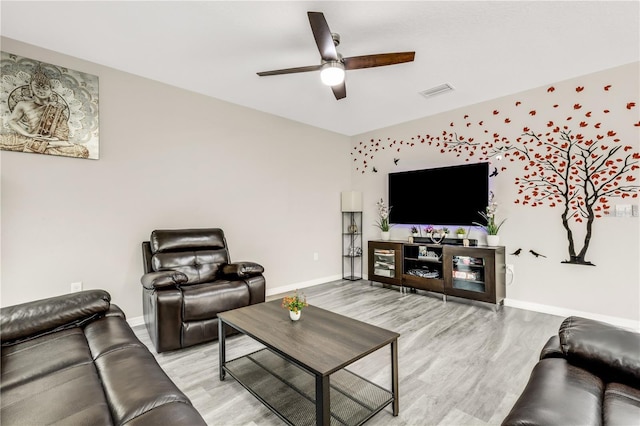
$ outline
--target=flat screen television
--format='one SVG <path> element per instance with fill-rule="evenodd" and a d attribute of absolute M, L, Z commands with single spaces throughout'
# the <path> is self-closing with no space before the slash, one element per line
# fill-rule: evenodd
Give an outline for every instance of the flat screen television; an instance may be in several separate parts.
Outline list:
<path fill-rule="evenodd" d="M 474 222 L 482 222 L 482 217 L 477 213 L 485 210 L 488 202 L 489 188 L 489 164 L 485 162 L 470 164 L 393 173 L 388 173 L 388 205 L 392 207 L 389 218 L 391 224 L 472 226 Z"/>

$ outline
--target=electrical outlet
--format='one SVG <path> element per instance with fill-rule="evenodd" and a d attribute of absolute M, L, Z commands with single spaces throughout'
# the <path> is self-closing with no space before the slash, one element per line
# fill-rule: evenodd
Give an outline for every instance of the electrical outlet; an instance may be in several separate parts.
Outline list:
<path fill-rule="evenodd" d="M 313 255 L 313 260 L 316 261 L 319 259 L 319 255 L 318 252 L 314 252 Z"/>
<path fill-rule="evenodd" d="M 72 293 L 82 291 L 82 282 L 75 282 L 71 283 L 70 289 Z"/>

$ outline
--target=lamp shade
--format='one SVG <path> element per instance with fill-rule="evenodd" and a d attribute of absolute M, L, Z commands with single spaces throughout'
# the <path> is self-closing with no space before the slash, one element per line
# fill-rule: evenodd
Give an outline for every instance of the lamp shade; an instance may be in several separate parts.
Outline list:
<path fill-rule="evenodd" d="M 343 191 L 341 194 L 341 212 L 362 212 L 362 193 L 357 191 Z"/>

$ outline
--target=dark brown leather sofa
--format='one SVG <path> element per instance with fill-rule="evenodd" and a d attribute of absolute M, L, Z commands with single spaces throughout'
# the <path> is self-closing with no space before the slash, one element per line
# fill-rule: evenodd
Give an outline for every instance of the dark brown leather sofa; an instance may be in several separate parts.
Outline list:
<path fill-rule="evenodd" d="M 558 336 L 552 336 L 541 352 L 541 358 L 532 371 L 528 384 L 502 424 L 507 425 L 543 425 L 547 426 L 588 425 L 640 425 L 640 334 L 603 323 L 579 317 L 569 317 L 561 324 Z"/>
<path fill-rule="evenodd" d="M 231 263 L 227 244 L 223 230 L 218 228 L 198 229 L 155 230 L 151 233 L 150 240 L 142 243 L 144 274 L 141 279 L 143 290 L 143 306 L 144 320 L 151 339 L 158 353 L 190 346 L 217 339 L 218 335 L 217 313 L 258 303 L 265 302 L 265 280 L 262 266 L 253 262 L 241 262 Z"/>
<path fill-rule="evenodd" d="M 2 346 L 0 392 L 0 422 L 3 426 L 56 424 L 65 425 L 202 425 L 206 424 L 189 400 L 175 385 L 159 366 L 151 352 L 137 338 L 125 320 L 123 312 L 110 302 L 110 295 L 101 289 L 81 292 L 21 304 L 0 309 L 0 323 Z"/>

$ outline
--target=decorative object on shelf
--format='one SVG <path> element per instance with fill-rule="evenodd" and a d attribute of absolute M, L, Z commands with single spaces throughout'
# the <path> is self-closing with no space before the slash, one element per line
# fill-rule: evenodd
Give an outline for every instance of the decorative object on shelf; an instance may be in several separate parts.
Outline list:
<path fill-rule="evenodd" d="M 472 222 L 476 225 L 484 229 L 487 234 L 487 244 L 490 246 L 497 246 L 499 242 L 498 232 L 506 220 L 506 218 L 499 223 L 494 222 L 498 204 L 493 201 L 494 195 L 490 190 L 489 203 L 484 212 L 478 212 L 480 216 L 484 219 L 484 223 Z M 496 238 L 488 238 L 490 237 L 498 237 Z"/>
<path fill-rule="evenodd" d="M 460 239 L 464 239 L 467 233 L 467 232 L 464 228 L 460 227 L 456 230 L 457 237 Z"/>
<path fill-rule="evenodd" d="M 356 234 L 358 231 L 358 227 L 353 221 L 350 226 L 349 224 L 348 231 L 348 232 L 352 234 Z"/>
<path fill-rule="evenodd" d="M 391 240 L 390 239 L 390 232 L 388 231 L 381 231 L 381 239 L 385 241 Z"/>
<path fill-rule="evenodd" d="M 486 236 L 487 242 L 487 246 L 494 247 L 498 246 L 499 244 L 499 239 L 500 239 L 498 235 L 488 235 Z"/>
<path fill-rule="evenodd" d="M 390 230 L 391 226 L 389 222 L 389 214 L 392 207 L 387 207 L 385 203 L 381 197 L 381 199 L 377 204 L 379 218 L 375 225 L 381 230 L 381 240 L 390 240 Z"/>
<path fill-rule="evenodd" d="M 427 236 L 429 237 L 435 230 L 435 228 L 431 226 L 427 226 L 424 230 L 426 235 Z"/>
<path fill-rule="evenodd" d="M 289 310 L 290 318 L 291 320 L 296 321 L 300 319 L 302 308 L 308 306 L 305 294 L 299 295 L 297 289 L 293 296 L 285 296 L 283 299 L 281 304 L 282 308 Z"/>
<path fill-rule="evenodd" d="M 411 233 L 413 237 L 420 236 L 418 227 L 414 226 L 412 226 L 410 230 Z"/>
<path fill-rule="evenodd" d="M 362 255 L 362 251 L 361 247 L 358 247 L 350 246 L 348 250 L 348 256 L 355 257 L 360 256 Z"/>
<path fill-rule="evenodd" d="M 446 237 L 448 232 L 448 228 L 443 228 L 439 230 L 437 229 L 433 229 L 432 227 L 432 231 L 430 234 L 430 238 L 432 242 L 436 244 L 440 244 Z"/>

